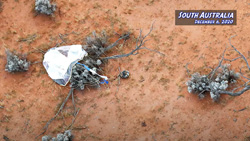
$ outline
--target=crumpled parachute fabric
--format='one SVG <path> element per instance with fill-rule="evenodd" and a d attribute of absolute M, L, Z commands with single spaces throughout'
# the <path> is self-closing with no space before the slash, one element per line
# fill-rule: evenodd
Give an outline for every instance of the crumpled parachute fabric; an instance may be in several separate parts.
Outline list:
<path fill-rule="evenodd" d="M 49 76 L 57 83 L 63 86 L 67 85 L 71 77 L 72 72 L 72 68 L 78 61 L 84 59 L 82 58 L 88 55 L 86 51 L 82 49 L 82 46 L 80 45 L 70 45 L 72 46 L 67 46 L 55 47 L 50 49 L 45 53 L 44 57 L 43 64 Z"/>

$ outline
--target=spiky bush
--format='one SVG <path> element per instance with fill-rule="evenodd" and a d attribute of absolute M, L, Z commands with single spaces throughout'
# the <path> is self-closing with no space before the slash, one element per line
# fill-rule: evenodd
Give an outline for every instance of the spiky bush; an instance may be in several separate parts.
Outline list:
<path fill-rule="evenodd" d="M 226 90 L 229 88 L 230 84 L 236 83 L 238 78 L 239 78 L 240 73 L 235 73 L 233 69 L 232 71 L 230 68 L 230 64 L 225 64 L 220 67 L 212 78 L 209 77 L 211 77 L 210 75 L 212 74 L 206 75 L 200 75 L 200 73 L 194 73 L 191 77 L 191 79 L 187 81 L 186 85 L 188 86 L 188 92 L 193 94 L 197 94 L 200 99 L 201 97 L 201 99 L 205 97 L 206 92 L 210 92 L 210 96 L 214 101 L 218 101 L 220 97 L 220 94 L 217 92 L 221 90 Z"/>
<path fill-rule="evenodd" d="M 9 52 L 11 51 L 7 50 L 6 49 L 7 61 L 5 68 L 5 71 L 12 72 L 20 72 L 27 71 L 29 69 L 30 63 L 28 60 L 27 62 L 26 55 L 19 54 L 21 55 L 19 55 L 14 52 Z"/>
<path fill-rule="evenodd" d="M 71 130 L 68 130 L 64 132 L 64 134 L 61 133 L 57 134 L 57 137 L 53 137 L 53 138 L 49 136 L 44 136 L 42 137 L 42 141 L 72 141 L 73 137 L 73 134 L 72 136 Z"/>
<path fill-rule="evenodd" d="M 52 15 L 56 10 L 56 4 L 52 4 L 51 5 L 50 0 L 36 0 L 35 3 L 35 11 L 40 14 Z"/>
<path fill-rule="evenodd" d="M 83 60 L 80 61 L 80 63 L 84 64 L 88 67 L 92 69 L 97 72 L 102 72 L 101 65 L 103 63 L 100 58 L 100 57 L 104 52 L 104 48 L 106 47 L 107 41 L 107 37 L 105 32 L 103 32 L 101 36 L 95 34 L 95 32 L 93 32 L 93 37 L 87 37 L 86 39 L 86 43 L 87 44 L 83 45 L 84 50 L 88 53 L 88 56 L 84 57 Z M 90 72 L 83 66 L 79 64 L 75 64 L 77 65 L 73 66 L 71 79 L 70 80 L 70 85 L 71 87 L 76 89 L 83 90 L 85 86 L 86 85 L 95 87 L 99 87 L 100 81 L 100 77 L 96 75 L 94 75 Z"/>

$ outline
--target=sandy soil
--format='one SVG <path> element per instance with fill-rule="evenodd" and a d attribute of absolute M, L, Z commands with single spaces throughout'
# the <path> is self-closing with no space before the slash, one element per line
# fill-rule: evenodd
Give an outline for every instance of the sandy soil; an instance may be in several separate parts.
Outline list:
<path fill-rule="evenodd" d="M 43 55 L 40 51 L 53 47 L 60 42 L 59 34 L 73 33 L 67 37 L 67 44 L 81 44 L 86 36 L 94 30 L 98 32 L 105 30 L 111 34 L 115 32 L 121 33 L 127 30 L 133 31 L 135 38 L 139 33 L 139 28 L 143 29 L 144 34 L 148 32 L 153 21 L 155 21 L 154 29 L 146 45 L 149 48 L 158 50 L 166 54 L 165 57 L 147 50 L 143 50 L 137 55 L 122 59 L 109 61 L 105 68 L 105 74 L 114 79 L 118 72 L 118 68 L 129 70 L 131 74 L 130 79 L 122 80 L 117 93 L 117 81 L 115 80 L 99 89 L 87 89 L 75 92 L 77 106 L 81 109 L 73 126 L 74 140 L 243 140 L 250 136 L 250 111 L 249 107 L 250 91 L 239 97 L 222 96 L 220 103 L 215 103 L 208 97 L 202 100 L 188 93 L 185 84 L 189 77 L 184 66 L 188 63 L 192 63 L 188 66 L 191 72 L 202 71 L 205 66 L 216 66 L 223 50 L 229 44 L 228 40 L 231 35 L 238 35 L 231 41 L 243 54 L 249 57 L 250 25 L 250 1 L 244 0 L 212 0 L 208 1 L 204 0 L 199 1 L 195 0 L 172 1 L 166 0 L 126 0 L 120 1 L 68 0 L 56 0 L 58 7 L 55 17 L 49 17 L 42 15 L 35 16 L 33 12 L 34 0 L 2 0 L 3 4 L 0 16 L 0 88 L 0 105 L 5 107 L 0 109 L 0 141 L 5 136 L 12 140 L 34 140 L 48 120 L 55 114 L 70 89 L 68 86 L 64 87 L 58 85 L 49 78 L 41 63 L 33 64 L 28 72 L 24 73 L 11 74 L 4 71 L 6 61 L 5 48 L 28 54 L 29 61 L 42 61 Z M 178 9 L 198 10 L 205 9 L 237 10 L 238 21 L 236 26 L 175 26 L 174 19 L 174 12 Z M 46 134 L 54 136 L 58 133 L 63 131 L 71 124 L 73 107 L 70 100 L 61 115 L 50 125 Z M 136 46 L 132 37 L 123 47 L 118 47 L 115 53 L 127 52 Z M 235 67 L 243 65 L 242 61 L 237 61 Z M 118 38 L 113 35 L 111 42 Z M 244 108 L 248 108 L 243 111 L 237 111 Z M 20 39 L 28 39 L 23 41 Z"/>

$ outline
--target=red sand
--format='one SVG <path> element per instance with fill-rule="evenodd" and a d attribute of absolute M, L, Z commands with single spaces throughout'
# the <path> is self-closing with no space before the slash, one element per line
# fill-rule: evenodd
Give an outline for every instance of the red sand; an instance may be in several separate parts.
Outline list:
<path fill-rule="evenodd" d="M 112 81 L 108 86 L 104 86 L 100 89 L 86 89 L 82 91 L 75 91 L 77 106 L 81 109 L 73 126 L 73 132 L 76 140 L 212 140 L 243 140 L 250 136 L 249 123 L 250 116 L 249 105 L 250 91 L 238 97 L 222 96 L 220 103 L 213 103 L 209 96 L 201 101 L 194 95 L 189 94 L 185 85 L 188 77 L 184 66 L 190 62 L 189 69 L 193 72 L 200 69 L 205 63 L 209 66 L 215 66 L 219 61 L 220 54 L 229 43 L 228 39 L 233 35 L 238 35 L 231 41 L 244 55 L 249 56 L 250 26 L 250 2 L 237 0 L 224 1 L 218 0 L 205 1 L 187 0 L 180 1 L 154 0 L 101 1 L 81 0 L 56 0 L 58 7 L 55 17 L 48 17 L 44 15 L 35 16 L 32 10 L 34 6 L 34 0 L 3 0 L 3 10 L 0 14 L 0 64 L 1 68 L 0 75 L 0 106 L 5 106 L 0 111 L 0 138 L 7 137 L 12 140 L 33 140 L 42 130 L 47 121 L 54 116 L 60 104 L 66 96 L 70 88 L 57 85 L 47 75 L 41 63 L 32 65 L 29 71 L 25 73 L 11 74 L 4 71 L 6 60 L 4 48 L 14 49 L 19 52 L 30 53 L 27 58 L 32 61 L 42 61 L 43 55 L 38 50 L 46 50 L 56 45 L 60 40 L 58 35 L 73 32 L 78 34 L 70 34 L 67 44 L 81 44 L 84 38 L 94 30 L 98 32 L 105 30 L 109 33 L 121 32 L 129 28 L 137 37 L 139 33 L 138 29 L 142 27 L 144 35 L 149 31 L 151 23 L 155 20 L 154 29 L 146 44 L 147 48 L 156 49 L 166 54 L 165 58 L 147 50 L 143 50 L 136 56 L 110 61 L 105 68 L 105 74 L 114 79 L 118 72 L 118 68 L 129 70 L 131 74 L 130 78 L 126 80 L 121 80 L 121 84 L 117 93 L 117 81 Z M 198 10 L 202 9 L 207 10 L 217 9 L 222 10 L 237 10 L 237 26 L 175 26 L 174 19 L 174 13 L 176 9 Z M 58 133 L 65 130 L 73 118 L 71 101 L 69 101 L 58 119 L 51 124 L 46 134 L 54 136 Z M 126 53 L 135 46 L 131 38 L 124 47 Z M 17 42 L 21 38 L 25 38 L 35 34 L 37 38 L 30 38 L 30 42 Z M 238 112 L 233 111 L 247 107 L 245 111 Z M 244 65 L 240 61 L 236 64 Z"/>

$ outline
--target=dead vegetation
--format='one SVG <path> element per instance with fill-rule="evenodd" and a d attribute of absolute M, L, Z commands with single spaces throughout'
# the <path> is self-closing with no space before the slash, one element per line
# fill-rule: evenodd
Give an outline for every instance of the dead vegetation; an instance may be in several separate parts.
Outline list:
<path fill-rule="evenodd" d="M 52 3 L 54 4 L 51 4 L 50 0 L 36 0 L 35 3 L 35 11 L 38 13 L 36 14 L 40 14 L 53 15 L 53 14 L 56 10 L 56 4 Z"/>
<path fill-rule="evenodd" d="M 20 72 L 27 71 L 29 69 L 30 63 L 31 62 L 27 61 L 26 56 L 28 55 L 24 54 L 17 54 L 16 52 L 12 52 L 7 49 L 6 48 L 7 62 L 5 67 L 5 71 L 12 72 Z"/>
<path fill-rule="evenodd" d="M 250 67 L 246 57 L 238 50 L 237 50 L 235 46 L 231 44 L 231 40 L 232 36 L 229 40 L 230 45 L 234 51 L 238 53 L 239 57 L 237 57 L 233 59 L 226 59 L 225 56 L 225 52 L 227 51 L 227 47 L 222 54 L 222 55 L 221 59 L 217 67 L 212 69 L 213 70 L 209 73 L 204 75 L 200 75 L 200 73 L 196 73 L 192 74 L 191 79 L 186 83 L 188 87 L 188 92 L 190 93 L 197 94 L 199 98 L 203 99 L 208 91 L 213 101 L 218 101 L 222 93 L 223 94 L 224 94 L 232 96 L 238 96 L 249 90 L 250 88 L 249 81 L 250 83 L 250 78 L 249 76 L 245 76 L 242 71 L 242 68 L 247 68 L 246 72 L 250 73 Z M 224 63 L 225 61 L 232 62 L 237 61 L 235 60 L 242 59 L 245 64 L 245 66 L 240 68 L 238 73 L 236 72 L 230 68 L 231 64 Z M 240 84 L 240 80 L 244 82 L 244 84 Z M 189 71 L 187 68 L 187 73 L 189 73 Z"/>
<path fill-rule="evenodd" d="M 30 44 L 35 41 L 38 37 L 39 36 L 35 33 L 33 34 L 27 35 L 26 37 L 22 37 L 18 38 L 18 42 L 25 42 L 29 44 Z"/>

